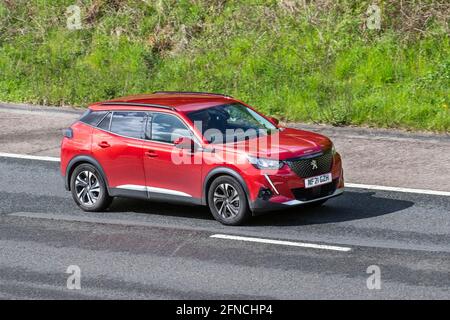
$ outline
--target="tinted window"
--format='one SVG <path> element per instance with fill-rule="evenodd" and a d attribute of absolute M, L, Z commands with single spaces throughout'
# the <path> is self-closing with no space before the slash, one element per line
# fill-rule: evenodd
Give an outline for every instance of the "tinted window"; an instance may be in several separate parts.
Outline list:
<path fill-rule="evenodd" d="M 143 126 L 145 118 L 145 113 L 141 112 L 114 112 L 113 115 L 110 131 L 125 136 L 135 138 L 142 138 Z"/>
<path fill-rule="evenodd" d="M 182 136 L 190 137 L 191 135 L 189 130 L 179 118 L 175 116 L 161 113 L 158 113 L 153 115 L 151 127 L 151 139 L 157 141 L 172 143 L 178 138 Z"/>
<path fill-rule="evenodd" d="M 206 139 L 212 143 L 222 143 L 226 142 L 239 141 L 250 138 L 267 135 L 277 131 L 277 127 L 253 110 L 239 103 L 228 104 L 216 106 L 201 110 L 188 113 L 188 117 L 193 121 L 195 126 L 201 131 Z"/>
<path fill-rule="evenodd" d="M 110 128 L 111 113 L 110 113 L 99 123 L 98 128 L 105 130 L 109 130 Z"/>
<path fill-rule="evenodd" d="M 87 111 L 80 119 L 80 121 L 93 126 L 96 126 L 102 118 L 106 115 L 107 111 Z"/>

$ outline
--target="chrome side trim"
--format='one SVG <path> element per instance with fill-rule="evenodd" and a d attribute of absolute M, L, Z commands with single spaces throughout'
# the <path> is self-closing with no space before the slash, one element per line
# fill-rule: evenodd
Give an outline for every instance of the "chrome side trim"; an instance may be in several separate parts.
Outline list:
<path fill-rule="evenodd" d="M 180 196 L 187 197 L 192 197 L 192 195 L 180 191 L 174 190 L 147 186 L 135 185 L 120 185 L 114 188 L 120 189 L 123 189 L 135 191 L 150 192 L 165 194 Z"/>
<path fill-rule="evenodd" d="M 150 192 L 167 194 L 179 196 L 189 197 L 193 197 L 191 195 L 180 191 L 168 189 L 153 187 L 146 187 L 147 191 Z"/>
<path fill-rule="evenodd" d="M 282 203 L 285 205 L 290 205 L 288 206 L 310 203 L 326 199 L 334 197 L 339 195 L 343 193 L 344 192 L 344 188 L 339 188 L 341 189 L 337 189 L 333 194 L 323 197 L 311 200 L 306 201 L 294 200 L 289 201 Z"/>
<path fill-rule="evenodd" d="M 270 178 L 267 174 L 264 174 L 264 176 L 270 185 L 277 195 L 279 195 L 279 192 L 273 183 Z"/>
<path fill-rule="evenodd" d="M 120 185 L 114 188 L 120 189 L 123 189 L 135 191 L 139 191 L 146 192 L 147 190 L 148 189 L 144 186 L 136 185 Z"/>

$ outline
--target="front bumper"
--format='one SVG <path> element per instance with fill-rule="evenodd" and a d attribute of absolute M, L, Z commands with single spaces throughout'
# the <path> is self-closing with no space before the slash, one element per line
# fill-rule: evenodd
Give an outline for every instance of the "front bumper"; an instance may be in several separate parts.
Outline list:
<path fill-rule="evenodd" d="M 330 195 L 305 201 L 297 200 L 292 200 L 284 202 L 273 202 L 268 200 L 258 199 L 251 204 L 251 208 L 253 213 L 260 213 L 270 211 L 287 209 L 294 206 L 303 205 L 320 201 L 336 197 L 343 194 L 344 188 L 337 189 Z"/>
<path fill-rule="evenodd" d="M 341 195 L 344 191 L 344 177 L 341 158 L 339 154 L 335 154 L 331 170 L 332 178 L 332 182 L 317 188 L 305 188 L 304 179 L 299 177 L 286 166 L 283 169 L 276 172 L 264 172 L 258 176 L 254 176 L 250 181 L 251 188 L 250 207 L 254 213 L 288 208 L 294 206 L 312 203 Z"/>

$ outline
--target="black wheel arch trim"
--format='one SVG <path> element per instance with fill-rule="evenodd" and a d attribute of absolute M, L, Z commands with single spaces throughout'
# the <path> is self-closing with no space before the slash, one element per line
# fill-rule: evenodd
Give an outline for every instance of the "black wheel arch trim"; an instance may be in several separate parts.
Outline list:
<path fill-rule="evenodd" d="M 248 203 L 252 210 L 252 204 L 250 200 L 250 196 L 248 187 L 245 181 L 240 174 L 236 171 L 230 168 L 226 167 L 218 167 L 211 170 L 204 179 L 203 188 L 202 204 L 207 206 L 208 188 L 216 176 L 222 175 L 226 175 L 231 176 L 236 179 L 237 179 L 243 188 L 246 194 Z"/>
<path fill-rule="evenodd" d="M 78 164 L 83 163 L 88 163 L 94 166 L 101 174 L 109 193 L 109 184 L 107 178 L 103 169 L 99 162 L 94 158 L 92 156 L 84 155 L 80 155 L 71 159 L 68 165 L 67 166 L 64 179 L 65 181 L 65 187 L 67 191 L 70 191 L 70 182 L 71 174 Z"/>

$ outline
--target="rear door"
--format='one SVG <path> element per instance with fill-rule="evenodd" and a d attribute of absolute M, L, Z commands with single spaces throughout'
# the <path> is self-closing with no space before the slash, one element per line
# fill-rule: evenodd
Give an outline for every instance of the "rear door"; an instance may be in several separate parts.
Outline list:
<path fill-rule="evenodd" d="M 145 179 L 145 175 L 143 165 L 143 145 L 144 127 L 147 115 L 145 112 L 133 111 L 115 111 L 109 113 L 99 124 L 93 135 L 92 148 L 93 155 L 100 163 L 104 170 L 107 177 L 110 188 L 117 188 L 119 193 L 126 194 L 141 193 L 146 196 Z"/>

